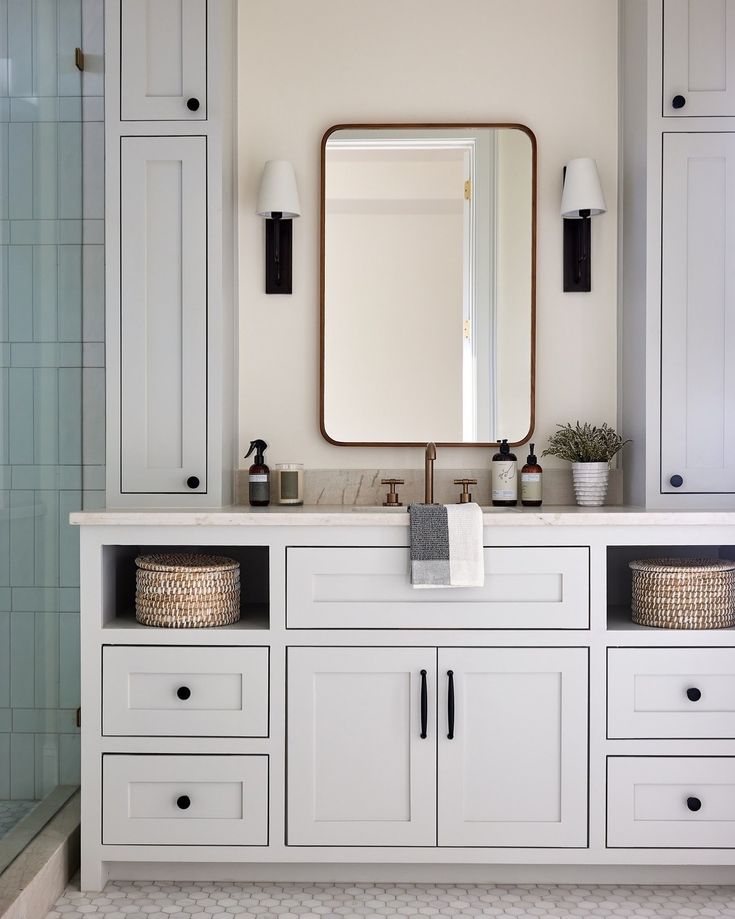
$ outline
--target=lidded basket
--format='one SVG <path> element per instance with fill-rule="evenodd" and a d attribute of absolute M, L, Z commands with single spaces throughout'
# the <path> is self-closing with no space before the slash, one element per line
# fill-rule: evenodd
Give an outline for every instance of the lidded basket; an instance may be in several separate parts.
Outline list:
<path fill-rule="evenodd" d="M 641 625 L 675 629 L 708 629 L 732 627 L 735 623 L 735 560 L 713 558 L 663 558 L 631 561 L 629 565 L 632 571 L 632 620 Z"/>
<path fill-rule="evenodd" d="M 238 562 L 228 557 L 189 553 L 143 555 L 136 558 L 136 620 L 147 626 L 182 628 L 198 628 L 228 625 L 240 619 L 240 567 Z"/>

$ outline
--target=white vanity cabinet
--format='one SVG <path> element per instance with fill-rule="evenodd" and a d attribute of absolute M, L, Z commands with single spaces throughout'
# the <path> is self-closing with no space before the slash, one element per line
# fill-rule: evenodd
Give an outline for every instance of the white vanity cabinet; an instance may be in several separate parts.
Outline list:
<path fill-rule="evenodd" d="M 123 0 L 121 11 L 121 120 L 206 120 L 207 96 L 207 0 Z"/>
<path fill-rule="evenodd" d="M 288 845 L 341 845 L 545 847 L 582 846 L 587 845 L 587 650 L 582 648 L 408 648 L 302 647 L 288 649 Z"/>
<path fill-rule="evenodd" d="M 663 0 L 663 89 L 662 110 L 664 116 L 735 116 L 735 0 Z"/>

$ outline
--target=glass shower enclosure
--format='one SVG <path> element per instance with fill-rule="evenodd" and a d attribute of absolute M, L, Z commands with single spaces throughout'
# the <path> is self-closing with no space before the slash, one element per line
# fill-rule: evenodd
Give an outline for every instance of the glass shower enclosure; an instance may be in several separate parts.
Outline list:
<path fill-rule="evenodd" d="M 68 524 L 68 512 L 104 504 L 104 188 L 102 33 L 103 0 L 0 0 L 0 872 L 18 853 L 79 784 L 79 631 L 78 532 Z"/>

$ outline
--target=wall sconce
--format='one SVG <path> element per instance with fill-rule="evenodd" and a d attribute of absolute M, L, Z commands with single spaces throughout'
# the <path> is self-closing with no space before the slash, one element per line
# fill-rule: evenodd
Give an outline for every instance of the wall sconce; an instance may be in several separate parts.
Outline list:
<path fill-rule="evenodd" d="M 595 159 L 589 158 L 575 158 L 567 162 L 564 172 L 561 212 L 564 226 L 563 243 L 563 291 L 568 292 L 589 292 L 591 288 L 591 238 L 590 217 L 607 212 Z"/>
<path fill-rule="evenodd" d="M 265 163 L 260 185 L 256 211 L 258 215 L 265 218 L 265 274 L 267 294 L 292 294 L 292 219 L 300 216 L 300 205 L 294 169 L 290 162 L 282 160 L 272 160 Z"/>

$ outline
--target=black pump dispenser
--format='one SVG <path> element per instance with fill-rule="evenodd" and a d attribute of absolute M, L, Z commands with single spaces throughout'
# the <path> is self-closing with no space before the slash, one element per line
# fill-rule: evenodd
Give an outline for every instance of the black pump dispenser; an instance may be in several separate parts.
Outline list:
<path fill-rule="evenodd" d="M 245 459 L 255 451 L 255 460 L 249 469 L 249 502 L 251 506 L 267 507 L 270 502 L 270 471 L 264 460 L 264 453 L 268 445 L 263 439 L 252 440 Z"/>
<path fill-rule="evenodd" d="M 527 458 L 527 465 L 537 465 L 538 460 L 536 455 L 534 451 L 535 444 L 531 443 L 530 446 L 530 452 Z"/>

